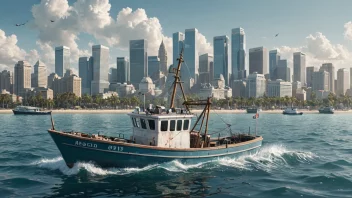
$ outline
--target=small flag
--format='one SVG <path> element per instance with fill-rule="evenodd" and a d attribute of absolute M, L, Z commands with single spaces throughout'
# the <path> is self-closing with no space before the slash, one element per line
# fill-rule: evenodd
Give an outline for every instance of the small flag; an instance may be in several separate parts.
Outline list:
<path fill-rule="evenodd" d="M 259 114 L 257 112 L 253 117 L 253 119 L 255 119 L 259 118 Z"/>

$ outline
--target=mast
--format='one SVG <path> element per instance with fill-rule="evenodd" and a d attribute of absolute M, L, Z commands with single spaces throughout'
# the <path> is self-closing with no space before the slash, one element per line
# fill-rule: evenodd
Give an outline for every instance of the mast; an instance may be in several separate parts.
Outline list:
<path fill-rule="evenodd" d="M 177 68 L 173 68 L 173 72 L 175 73 L 174 77 L 173 90 L 171 97 L 170 105 L 170 109 L 175 107 L 174 103 L 176 94 L 177 84 L 180 86 L 184 101 L 186 101 L 186 97 L 183 89 L 182 82 L 180 80 L 180 75 L 181 67 L 183 60 L 183 51 L 184 49 L 182 48 L 179 58 L 177 58 L 178 62 L 178 64 Z M 189 110 L 187 105 L 186 104 L 186 109 Z"/>

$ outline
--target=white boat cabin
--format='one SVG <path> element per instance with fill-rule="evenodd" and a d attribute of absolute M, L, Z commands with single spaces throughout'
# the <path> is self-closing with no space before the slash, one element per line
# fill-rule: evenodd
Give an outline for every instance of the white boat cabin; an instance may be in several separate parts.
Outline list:
<path fill-rule="evenodd" d="M 165 107 L 158 107 L 152 111 L 148 110 L 144 112 L 141 112 L 138 107 L 133 113 L 129 113 L 133 127 L 133 134 L 131 138 L 135 143 L 145 145 L 150 145 L 159 147 L 174 148 L 190 148 L 190 141 L 191 119 L 195 116 L 184 110 L 177 109 L 172 112 L 171 110 L 165 111 Z"/>

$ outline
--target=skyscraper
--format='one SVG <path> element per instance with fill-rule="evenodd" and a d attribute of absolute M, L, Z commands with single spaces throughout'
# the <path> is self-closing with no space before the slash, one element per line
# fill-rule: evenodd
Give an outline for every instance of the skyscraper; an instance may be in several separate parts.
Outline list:
<path fill-rule="evenodd" d="M 348 70 L 343 68 L 342 68 L 337 71 L 337 87 L 336 94 L 339 95 L 345 95 L 347 90 L 350 86 L 350 75 Z"/>
<path fill-rule="evenodd" d="M 159 73 L 160 63 L 161 65 L 160 58 L 159 60 L 158 56 L 148 56 L 148 76 L 154 81 L 158 79 L 154 79 L 158 77 L 156 77 Z"/>
<path fill-rule="evenodd" d="M 306 69 L 307 81 L 306 80 L 307 84 L 307 87 L 312 87 L 312 83 L 313 73 L 317 71 L 318 69 L 316 67 L 312 66 L 311 67 L 307 67 Z"/>
<path fill-rule="evenodd" d="M 256 47 L 258 48 L 253 48 L 249 49 L 249 73 L 251 74 L 255 72 L 259 73 L 257 74 L 262 74 L 264 75 L 268 73 L 267 58 L 268 54 L 267 53 L 267 49 L 263 47 Z"/>
<path fill-rule="evenodd" d="M 93 65 L 93 79 L 91 83 L 91 94 L 94 95 L 104 93 L 104 90 L 109 88 L 108 76 L 109 70 L 109 48 L 102 45 L 94 45 L 93 47 L 92 45 Z"/>
<path fill-rule="evenodd" d="M 45 64 L 39 60 L 38 60 L 34 66 L 34 74 L 35 78 L 34 87 L 39 87 L 46 88 L 47 86 L 47 69 Z"/>
<path fill-rule="evenodd" d="M 302 86 L 306 86 L 306 61 L 305 54 L 301 52 L 297 52 L 293 53 L 293 68 L 294 72 L 293 77 L 294 78 L 293 81 L 300 81 L 302 84 Z"/>
<path fill-rule="evenodd" d="M 330 77 L 329 72 L 322 70 L 314 72 L 313 71 L 312 80 L 312 90 L 315 91 L 321 90 L 328 91 L 329 91 L 329 81 Z"/>
<path fill-rule="evenodd" d="M 140 82 L 143 78 L 148 76 L 148 55 L 147 51 L 148 47 L 148 43 L 146 39 L 143 39 L 139 40 L 130 40 L 129 46 L 130 48 L 130 70 L 133 71 L 130 75 L 130 80 L 132 85 L 133 84 L 136 89 L 138 88 Z"/>
<path fill-rule="evenodd" d="M 184 63 L 182 67 L 181 68 L 181 74 L 182 78 L 187 79 L 193 78 L 195 83 L 197 83 L 198 67 L 198 61 L 197 42 L 196 43 L 197 38 L 198 30 L 194 28 L 190 29 L 186 29 L 185 32 L 185 36 L 184 47 L 185 45 L 184 52 Z M 187 88 L 189 88 L 193 85 L 190 85 L 187 80 L 185 83 Z"/>
<path fill-rule="evenodd" d="M 79 76 L 81 79 L 81 93 L 84 94 L 91 94 L 91 83 L 93 79 L 93 59 L 91 56 L 90 58 L 86 57 L 80 57 L 79 60 Z"/>
<path fill-rule="evenodd" d="M 55 47 L 55 73 L 62 77 L 63 76 L 65 71 L 70 68 L 70 48 L 69 48 L 65 46 Z"/>
<path fill-rule="evenodd" d="M 231 76 L 230 76 L 228 60 L 228 52 L 229 38 L 226 36 L 216 36 L 213 41 L 214 45 L 214 50 L 213 48 L 214 56 L 214 77 L 217 78 L 222 74 L 224 76 L 226 85 L 229 85 L 229 80 Z"/>
<path fill-rule="evenodd" d="M 13 74 L 12 72 L 7 70 L 3 70 L 0 74 L 0 91 L 4 89 L 9 92 L 12 93 L 13 93 Z"/>
<path fill-rule="evenodd" d="M 173 33 L 173 60 L 172 62 L 174 67 L 176 67 L 178 63 L 177 58 L 178 58 L 181 51 L 182 47 L 184 47 L 183 42 L 184 44 L 184 34 L 180 32 L 175 32 L 177 33 Z"/>
<path fill-rule="evenodd" d="M 269 53 L 269 69 L 270 79 L 272 80 L 276 80 L 276 77 L 275 70 L 278 66 L 280 58 L 280 55 L 278 51 L 276 50 L 271 50 Z"/>
<path fill-rule="evenodd" d="M 287 82 L 290 82 L 291 81 L 290 74 L 290 69 L 287 64 L 287 60 L 285 59 L 283 59 L 278 61 L 278 68 L 277 66 L 274 72 L 275 74 L 275 79 L 281 79 Z"/>
<path fill-rule="evenodd" d="M 158 70 L 162 71 L 164 74 L 165 75 L 169 74 L 168 73 L 167 58 L 168 58 L 167 56 L 167 52 L 164 44 L 162 40 L 162 42 L 161 45 L 160 45 L 158 53 L 158 57 L 160 61 L 159 68 Z"/>
<path fill-rule="evenodd" d="M 320 69 L 321 70 L 327 71 L 329 74 L 329 89 L 327 89 L 333 93 L 335 93 L 336 92 L 335 87 L 335 78 L 336 72 L 335 74 L 335 69 L 332 63 L 326 63 L 322 64 L 322 65 Z"/>
<path fill-rule="evenodd" d="M 117 82 L 120 83 L 129 83 L 130 81 L 130 67 L 128 59 L 125 57 L 117 57 Z"/>
<path fill-rule="evenodd" d="M 31 68 L 30 64 L 26 61 L 18 61 L 14 68 L 14 92 L 16 95 L 23 96 L 25 95 L 25 89 L 30 89 L 31 87 Z"/>
<path fill-rule="evenodd" d="M 247 76 L 245 67 L 246 45 L 245 33 L 243 28 L 239 27 L 240 28 L 236 28 L 232 29 L 231 42 L 231 57 L 232 61 L 231 68 L 232 80 L 237 79 L 242 79 L 247 77 L 245 76 Z"/>
<path fill-rule="evenodd" d="M 255 72 L 251 74 L 249 74 L 249 75 L 246 82 L 246 94 L 248 98 L 255 97 L 253 98 L 263 97 L 266 91 L 266 80 L 264 76 L 264 74 L 259 74 Z"/>
<path fill-rule="evenodd" d="M 199 83 L 210 83 L 211 81 L 210 71 L 211 69 L 211 64 L 213 60 L 213 56 L 207 53 L 200 56 L 199 57 Z M 219 75 L 220 77 L 220 74 Z"/>

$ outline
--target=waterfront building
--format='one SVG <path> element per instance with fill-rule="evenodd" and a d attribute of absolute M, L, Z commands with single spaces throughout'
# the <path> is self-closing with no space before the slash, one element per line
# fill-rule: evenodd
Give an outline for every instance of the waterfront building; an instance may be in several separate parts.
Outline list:
<path fill-rule="evenodd" d="M 296 90 L 296 99 L 299 101 L 305 101 L 307 97 L 306 96 L 306 91 L 302 88 L 300 88 Z"/>
<path fill-rule="evenodd" d="M 180 53 L 181 53 L 181 51 L 184 46 L 184 38 L 185 38 L 183 33 L 179 32 L 175 32 L 177 33 L 173 33 L 173 59 L 172 64 L 173 62 L 173 67 L 177 67 L 178 62 L 177 59 L 178 58 Z"/>
<path fill-rule="evenodd" d="M 260 74 L 256 72 L 249 74 L 249 75 L 246 82 L 246 94 L 248 98 L 254 97 L 255 98 L 263 97 L 266 91 L 266 80 L 264 74 Z"/>
<path fill-rule="evenodd" d="M 198 31 L 195 27 L 190 29 L 186 29 L 185 31 L 184 50 L 184 55 L 183 57 L 184 61 L 183 66 L 181 69 L 181 75 L 183 79 L 193 79 L 194 83 L 197 83 L 198 73 L 198 62 L 197 41 L 197 37 Z M 191 88 L 194 84 L 189 81 L 185 81 L 185 84 L 186 90 Z"/>
<path fill-rule="evenodd" d="M 57 75 L 53 75 L 52 89 L 54 94 L 54 96 L 58 94 L 69 93 L 74 93 L 77 97 L 81 97 L 82 94 L 81 89 L 81 78 L 74 74 L 73 73 L 71 69 L 67 69 L 63 78 Z"/>
<path fill-rule="evenodd" d="M 211 97 L 218 100 L 221 99 L 231 98 L 232 96 L 232 90 L 230 87 L 226 86 L 225 85 L 225 79 L 221 73 L 219 77 L 214 79 L 212 83 L 205 83 L 201 84 L 198 95 L 200 98 L 204 98 Z"/>
<path fill-rule="evenodd" d="M 304 86 L 306 85 L 306 56 L 304 53 L 300 52 L 296 52 L 294 53 L 293 54 L 293 81 L 299 81 L 303 84 L 301 85 Z"/>
<path fill-rule="evenodd" d="M 330 76 L 329 72 L 328 72 L 324 70 L 320 70 L 320 71 L 313 72 L 312 79 L 312 90 L 314 91 L 319 90 L 330 91 L 329 87 L 330 81 Z"/>
<path fill-rule="evenodd" d="M 150 77 L 154 77 L 153 80 L 157 80 L 159 79 L 155 79 L 160 70 L 160 58 L 159 60 L 158 56 L 148 56 L 148 76 Z"/>
<path fill-rule="evenodd" d="M 246 78 L 247 75 L 245 67 L 246 46 L 246 42 L 244 29 L 240 27 L 232 29 L 231 40 L 231 60 L 232 58 L 231 64 L 231 68 L 232 80 L 238 79 L 242 79 Z"/>
<path fill-rule="evenodd" d="M 105 46 L 101 45 L 95 45 L 93 46 L 92 47 L 93 67 L 93 78 L 91 84 L 91 93 L 92 95 L 96 95 L 102 93 L 109 88 L 108 74 L 109 72 L 109 48 Z"/>
<path fill-rule="evenodd" d="M 342 68 L 337 71 L 337 86 L 336 95 L 345 95 L 347 90 L 350 86 L 350 75 L 348 70 L 343 68 Z"/>
<path fill-rule="evenodd" d="M 302 88 L 302 83 L 298 81 L 294 82 L 292 84 L 292 97 L 296 97 L 297 88 L 298 89 Z"/>
<path fill-rule="evenodd" d="M 287 60 L 285 59 L 281 60 L 278 61 L 278 66 L 275 68 L 274 73 L 274 78 L 277 79 L 281 79 L 287 82 L 291 82 L 291 77 L 290 79 L 291 74 L 290 69 L 287 64 Z"/>
<path fill-rule="evenodd" d="M 65 46 L 60 46 L 55 48 L 55 73 L 62 77 L 67 69 L 70 69 L 70 48 Z"/>
<path fill-rule="evenodd" d="M 154 95 L 155 85 L 150 77 L 144 77 L 139 84 L 139 89 L 138 91 L 143 94 L 147 94 Z"/>
<path fill-rule="evenodd" d="M 93 79 L 93 57 L 87 58 L 89 57 L 80 57 L 79 60 L 79 76 L 81 79 L 81 89 L 82 95 L 86 94 L 90 95 L 91 93 L 91 83 Z"/>
<path fill-rule="evenodd" d="M 7 70 L 3 70 L 0 74 L 0 91 L 5 90 L 10 93 L 13 93 L 13 74 L 12 72 Z"/>
<path fill-rule="evenodd" d="M 207 54 L 200 55 L 199 58 L 199 81 L 201 84 L 204 83 L 210 83 L 214 77 L 212 79 L 211 76 L 210 72 L 211 66 L 212 61 L 213 63 L 213 56 L 211 54 L 205 53 Z"/>
<path fill-rule="evenodd" d="M 213 40 L 213 45 L 214 45 L 213 49 L 214 63 L 214 76 L 212 77 L 217 77 L 221 74 L 224 76 L 226 85 L 229 85 L 230 74 L 228 60 L 228 52 L 229 40 L 228 36 L 215 36 Z"/>
<path fill-rule="evenodd" d="M 246 97 L 246 82 L 243 78 L 242 80 L 234 80 L 232 84 L 232 96 L 235 97 Z"/>
<path fill-rule="evenodd" d="M 38 60 L 34 66 L 34 80 L 32 79 L 33 83 L 34 81 L 34 86 L 31 87 L 43 87 L 43 88 L 47 87 L 47 68 L 45 64 L 39 60 Z"/>
<path fill-rule="evenodd" d="M 249 49 L 249 74 L 256 72 L 259 74 L 263 74 L 263 75 L 268 73 L 267 58 L 267 49 L 263 47 L 256 47 L 258 48 L 253 48 Z"/>
<path fill-rule="evenodd" d="M 320 69 L 321 70 L 327 71 L 329 74 L 329 86 L 328 90 L 332 92 L 333 93 L 337 92 L 336 91 L 335 87 L 337 84 L 335 82 L 335 78 L 336 74 L 335 72 L 335 68 L 332 63 L 326 63 L 322 64 L 322 65 Z"/>
<path fill-rule="evenodd" d="M 129 83 L 130 81 L 130 64 L 128 58 L 124 57 L 117 57 L 117 82 L 120 83 Z"/>
<path fill-rule="evenodd" d="M 148 75 L 148 55 L 147 51 L 148 47 L 148 41 L 144 39 L 139 39 L 141 40 L 130 40 L 130 71 L 134 71 L 130 73 L 130 82 L 135 86 L 133 87 L 138 87 L 139 83 L 143 77 L 147 77 Z"/>
<path fill-rule="evenodd" d="M 270 97 L 286 97 L 284 96 L 292 97 L 292 85 L 290 82 L 286 82 L 281 79 L 277 79 L 274 81 L 270 81 L 270 79 L 267 83 L 267 96 Z"/>
<path fill-rule="evenodd" d="M 168 69 L 167 62 L 168 58 L 166 48 L 162 40 L 162 44 L 161 42 L 158 53 L 159 63 L 160 61 L 159 65 L 159 69 L 158 70 L 162 71 L 166 77 L 167 73 L 168 75 Z"/>
<path fill-rule="evenodd" d="M 330 91 L 322 90 L 314 90 L 313 92 L 315 93 L 316 99 L 321 100 L 328 98 L 329 94 L 331 93 Z"/>
<path fill-rule="evenodd" d="M 31 65 L 26 61 L 18 61 L 14 68 L 14 93 L 17 95 L 21 96 L 25 95 L 26 89 L 30 89 L 31 87 Z"/>
<path fill-rule="evenodd" d="M 276 69 L 279 65 L 280 58 L 280 54 L 276 48 L 275 50 L 273 50 L 269 51 L 269 69 L 270 79 L 273 80 L 279 79 L 281 78 L 277 78 L 275 73 Z M 286 81 L 286 77 L 285 79 L 282 79 Z"/>
<path fill-rule="evenodd" d="M 307 84 L 307 87 L 312 87 L 313 77 L 313 73 L 319 70 L 315 67 L 313 66 L 310 67 L 308 67 L 306 68 L 307 82 L 306 80 Z"/>

